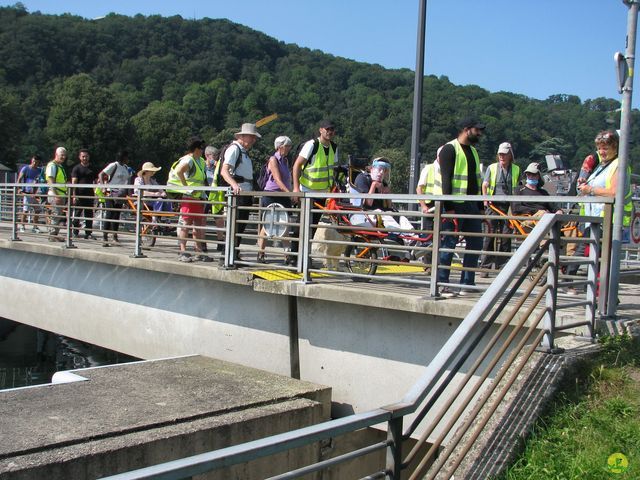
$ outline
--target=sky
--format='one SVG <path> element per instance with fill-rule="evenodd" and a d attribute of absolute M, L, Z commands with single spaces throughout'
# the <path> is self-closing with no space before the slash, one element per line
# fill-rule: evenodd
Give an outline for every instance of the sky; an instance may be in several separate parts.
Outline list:
<path fill-rule="evenodd" d="M 556 94 L 577 95 L 582 100 L 604 97 L 619 99 L 613 56 L 616 51 L 625 53 L 628 9 L 622 0 L 431 0 L 427 2 L 425 54 L 425 73 L 448 77 L 451 82 L 460 85 L 474 84 L 493 92 L 504 90 L 540 99 Z M 416 68 L 416 42 L 420 0 L 183 0 L 179 1 L 121 0 L 23 0 L 26 10 L 52 14 L 69 13 L 87 18 L 96 18 L 113 12 L 125 15 L 180 15 L 184 18 L 226 18 L 286 42 L 367 63 L 379 64 L 387 68 Z M 640 108 L 640 86 L 635 86 L 633 107 Z M 0 1 L 0 5 L 7 6 L 17 3 Z"/>

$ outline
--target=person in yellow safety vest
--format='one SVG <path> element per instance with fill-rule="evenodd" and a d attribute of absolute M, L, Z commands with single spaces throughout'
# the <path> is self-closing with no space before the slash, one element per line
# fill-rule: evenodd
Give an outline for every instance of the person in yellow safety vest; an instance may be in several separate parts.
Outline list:
<path fill-rule="evenodd" d="M 442 195 L 442 190 L 439 160 L 439 156 L 443 146 L 440 146 L 437 151 L 435 160 L 431 163 L 428 163 L 421 171 L 416 189 L 416 193 L 420 195 L 424 194 L 429 195 Z M 433 214 L 434 210 L 434 201 L 419 200 L 420 207 L 423 214 Z M 433 231 L 433 217 L 422 217 L 421 224 L 421 229 L 429 231 Z M 423 262 L 431 264 L 431 253 L 426 253 L 423 257 Z"/>
<path fill-rule="evenodd" d="M 480 162 L 478 154 L 473 145 L 479 142 L 486 126 L 474 117 L 466 117 L 458 123 L 458 137 L 444 145 L 439 155 L 440 175 L 443 195 L 480 195 Z M 440 289 L 439 294 L 444 297 L 450 297 L 457 294 L 465 295 L 473 290 L 464 287 L 475 285 L 475 269 L 478 263 L 478 254 L 469 252 L 481 250 L 482 240 L 481 236 L 465 235 L 465 251 L 460 279 L 461 288 L 453 289 L 447 284 Z M 478 217 L 467 218 L 466 215 L 480 215 L 480 202 L 474 201 L 455 200 L 443 202 L 443 209 L 446 214 L 455 215 L 458 219 L 458 227 L 461 232 L 481 234 L 481 221 Z M 437 279 L 438 283 L 449 283 L 450 267 L 453 256 L 453 251 L 440 252 Z M 444 234 L 440 244 L 443 249 L 454 249 L 458 239 L 458 234 Z M 443 232 L 454 231 L 454 225 L 453 218 L 446 218 L 441 228 Z"/>
<path fill-rule="evenodd" d="M 48 201 L 51 211 L 49 219 L 49 235 L 48 240 L 52 242 L 62 242 L 65 240 L 59 236 L 60 224 L 63 223 L 63 207 L 66 203 L 67 187 L 53 187 L 54 184 L 67 184 L 67 175 L 63 165 L 67 156 L 67 150 L 63 147 L 58 147 L 55 152 L 54 158 L 47 164 L 45 174 L 47 183 L 49 184 L 48 197 Z"/>
<path fill-rule="evenodd" d="M 212 191 L 208 193 L 209 208 L 205 209 L 210 211 L 211 214 L 216 215 L 215 220 L 216 230 L 216 237 L 218 242 L 217 249 L 218 252 L 224 252 L 224 238 L 225 218 L 219 214 L 225 209 L 225 191 Z M 217 187 L 217 180 L 220 169 L 222 165 L 220 158 L 221 153 L 219 149 L 211 145 L 207 145 L 205 149 L 205 158 L 207 182 L 209 186 Z"/>
<path fill-rule="evenodd" d="M 486 169 L 482 185 L 482 194 L 490 196 L 509 195 L 515 194 L 520 177 L 520 168 L 515 163 L 514 150 L 509 142 L 502 142 L 498 148 L 496 162 L 492 164 Z M 497 270 L 508 261 L 509 257 L 494 255 L 490 252 L 499 251 L 505 253 L 511 252 L 511 239 L 485 236 L 482 249 L 484 252 L 480 259 L 480 267 L 486 269 L 494 268 Z M 494 210 L 490 207 L 490 203 L 507 214 L 509 207 L 509 202 L 496 202 L 484 200 L 485 214 L 495 217 L 488 221 L 491 234 L 502 234 L 507 235 L 512 233 L 509 221 L 504 219 Z M 479 273 L 481 277 L 486 278 L 490 275 L 486 271 Z"/>
<path fill-rule="evenodd" d="M 622 241 L 627 244 L 630 240 L 630 225 L 633 208 L 632 201 L 632 192 L 630 183 L 631 169 L 627 167 L 626 185 L 620 187 L 618 183 L 618 157 L 619 137 L 615 131 L 607 130 L 598 133 L 594 140 L 601 163 L 593 170 L 585 182 L 578 186 L 579 195 L 607 197 L 615 197 L 618 188 L 624 188 L 625 195 L 623 221 Z M 604 203 L 582 203 L 580 211 L 581 215 L 604 217 Z M 575 275 L 579 267 L 579 263 L 571 263 L 567 269 L 567 275 Z M 583 257 L 586 244 L 581 242 L 577 247 L 575 255 Z M 589 224 L 585 225 L 584 237 L 589 235 Z M 569 288 L 566 293 L 576 294 L 575 289 Z"/>
<path fill-rule="evenodd" d="M 324 119 L 319 124 L 319 136 L 306 142 L 300 150 L 292 168 L 293 192 L 329 192 L 333 186 L 334 167 L 339 164 L 339 154 L 337 145 L 333 142 L 336 132 L 336 125 L 332 120 Z M 318 225 L 323 212 L 313 212 L 311 216 L 311 237 L 315 234 L 316 228 L 312 225 Z M 292 242 L 291 253 L 297 253 L 299 247 L 297 242 Z M 288 264 L 296 264 L 296 256 L 290 256 L 286 259 Z M 294 231 L 291 236 L 296 237 L 298 232 Z"/>
<path fill-rule="evenodd" d="M 439 161 L 439 156 L 443 146 L 438 148 L 435 160 L 431 163 L 428 163 L 421 171 L 416 189 L 416 193 L 420 195 L 424 194 L 429 195 L 442 195 L 442 190 Z M 423 214 L 433 213 L 433 202 L 427 202 L 423 200 L 418 200 Z"/>
<path fill-rule="evenodd" d="M 178 232 L 180 253 L 178 260 L 187 263 L 194 261 L 212 262 L 212 258 L 205 254 L 206 249 L 204 229 L 206 225 L 205 208 L 206 195 L 204 191 L 181 189 L 172 189 L 171 186 L 196 187 L 202 187 L 207 185 L 206 168 L 205 162 L 202 156 L 206 143 L 198 136 L 188 138 L 187 145 L 187 153 L 173 164 L 169 173 L 166 192 L 181 195 L 180 214 L 178 225 Z M 191 227 L 192 235 L 195 245 L 196 256 L 192 257 L 186 250 L 189 227 Z"/>

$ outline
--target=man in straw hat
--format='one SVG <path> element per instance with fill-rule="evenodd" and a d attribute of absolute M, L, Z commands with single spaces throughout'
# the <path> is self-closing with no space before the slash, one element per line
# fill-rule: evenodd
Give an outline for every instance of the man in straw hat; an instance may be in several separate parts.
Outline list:
<path fill-rule="evenodd" d="M 252 148 L 255 142 L 262 137 L 258 132 L 255 124 L 249 123 L 244 123 L 241 127 L 240 131 L 234 134 L 235 139 L 225 150 L 221 171 L 221 175 L 231 188 L 234 194 L 238 194 L 242 191 L 249 191 L 253 190 L 253 170 L 252 161 L 248 154 L 248 150 Z M 239 247 L 241 239 L 240 235 L 244 232 L 250 211 L 247 209 L 237 209 L 237 220 L 242 220 L 237 225 L 235 247 Z M 251 206 L 253 202 L 253 196 L 238 196 L 237 201 L 237 207 L 243 207 Z M 236 254 L 236 258 L 240 259 L 239 255 Z"/>

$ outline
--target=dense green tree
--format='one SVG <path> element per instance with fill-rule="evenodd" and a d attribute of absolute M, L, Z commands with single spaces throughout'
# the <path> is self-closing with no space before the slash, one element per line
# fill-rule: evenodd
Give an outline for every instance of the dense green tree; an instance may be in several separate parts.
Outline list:
<path fill-rule="evenodd" d="M 83 147 L 89 148 L 95 161 L 107 162 L 114 158 L 117 151 L 128 142 L 127 127 L 128 122 L 113 94 L 108 89 L 101 87 L 87 74 L 78 74 L 70 77 L 54 88 L 51 98 L 51 105 L 45 131 L 48 138 L 52 144 L 65 146 L 69 152 L 69 160 L 74 160 L 78 150 Z"/>
<path fill-rule="evenodd" d="M 49 155 L 55 142 L 64 142 L 73 149 L 86 143 L 109 161 L 115 149 L 126 145 L 137 152 L 136 160 L 150 160 L 167 166 L 183 152 L 185 138 L 195 131 L 217 146 L 229 142 L 240 125 L 277 112 L 278 120 L 260 129 L 265 138 L 255 146 L 252 155 L 261 162 L 270 153 L 274 136 L 286 134 L 296 143 L 316 135 L 319 120 L 329 116 L 337 122 L 341 157 L 346 160 L 349 154 L 370 157 L 386 149 L 398 156 L 394 169 L 395 189 L 408 184 L 414 73 L 408 69 L 390 70 L 287 44 L 227 20 L 186 20 L 178 17 L 108 15 L 95 21 L 69 15 L 54 16 L 28 12 L 23 5 L 0 7 L 0 86 L 3 162 L 10 164 L 35 151 Z M 493 162 L 499 142 L 511 141 L 519 159 L 537 158 L 552 149 L 577 166 L 592 149 L 595 132 L 619 125 L 619 101 L 602 97 L 582 102 L 576 95 L 558 94 L 541 101 L 506 92 L 491 93 L 478 86 L 456 86 L 445 76 L 424 77 L 422 128 L 420 135 L 421 162 L 432 160 L 438 147 L 456 136 L 456 120 L 473 113 L 488 125 L 478 149 L 483 163 Z M 638 171 L 640 144 L 631 145 L 630 161 Z M 634 110 L 632 138 L 640 138 L 639 111 Z"/>
<path fill-rule="evenodd" d="M 188 116 L 177 103 L 170 101 L 165 102 L 154 101 L 132 118 L 135 133 L 133 145 L 135 154 L 135 162 L 140 164 L 147 161 L 151 161 L 157 166 L 163 167 L 163 172 L 168 172 L 173 162 L 185 153 L 187 140 L 191 135 L 199 133 L 193 130 Z"/>
<path fill-rule="evenodd" d="M 18 96 L 0 88 L 0 162 L 9 167 L 14 167 L 19 153 L 18 149 L 21 144 L 21 138 L 25 127 L 21 112 Z"/>

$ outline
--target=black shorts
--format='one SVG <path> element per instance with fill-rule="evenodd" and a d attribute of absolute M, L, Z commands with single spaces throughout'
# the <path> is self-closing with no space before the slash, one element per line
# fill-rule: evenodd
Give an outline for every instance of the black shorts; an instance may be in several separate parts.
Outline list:
<path fill-rule="evenodd" d="M 277 203 L 281 204 L 285 208 L 291 208 L 291 198 L 283 196 L 281 197 L 273 197 L 265 196 L 260 198 L 260 206 L 264 208 L 273 203 Z"/>

